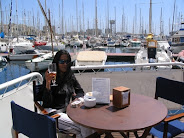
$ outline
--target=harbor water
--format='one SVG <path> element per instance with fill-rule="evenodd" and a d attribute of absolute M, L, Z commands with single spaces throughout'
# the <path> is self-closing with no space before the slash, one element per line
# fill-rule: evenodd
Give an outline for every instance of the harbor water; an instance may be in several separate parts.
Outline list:
<path fill-rule="evenodd" d="M 31 72 L 25 65 L 25 61 L 9 61 L 6 66 L 5 66 L 2 68 L 0 68 L 0 84 L 4 83 L 8 81 L 10 81 L 17 78 L 21 76 L 23 76 Z M 119 58 L 111 59 L 108 58 L 106 62 L 106 65 L 121 64 L 132 64 L 134 63 L 134 59 L 132 58 L 123 57 Z M 123 52 L 121 47 L 105 47 L 107 48 L 102 48 L 97 50 L 102 50 L 107 52 L 108 53 L 121 53 Z M 77 52 L 81 50 L 81 48 L 76 48 L 66 47 L 65 49 L 71 53 Z M 122 71 L 122 68 L 112 68 L 110 69 L 106 69 L 103 71 Z M 17 87 L 20 84 L 16 84 L 8 88 L 7 91 L 9 91 Z M 132 70 L 132 68 L 124 68 L 123 70 L 127 71 Z M 0 94 L 3 94 L 5 90 L 0 90 Z M 43 75 L 44 75 L 45 70 L 39 72 Z M 27 82 L 25 81 L 21 84 L 25 84 Z"/>

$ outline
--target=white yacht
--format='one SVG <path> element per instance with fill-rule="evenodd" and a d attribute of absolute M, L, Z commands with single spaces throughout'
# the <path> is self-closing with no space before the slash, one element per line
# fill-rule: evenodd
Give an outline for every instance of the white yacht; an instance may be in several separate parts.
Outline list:
<path fill-rule="evenodd" d="M 25 63 L 26 67 L 32 71 L 32 72 L 34 71 L 38 71 L 42 70 L 47 69 L 49 64 L 51 63 L 53 59 L 53 55 L 57 54 L 55 53 L 57 52 L 52 53 L 51 51 L 50 53 L 48 53 L 33 59 L 25 61 Z"/>
<path fill-rule="evenodd" d="M 128 47 L 130 44 L 127 38 L 123 38 L 120 43 L 120 46 L 124 47 Z"/>
<path fill-rule="evenodd" d="M 17 54 L 15 53 L 11 53 L 8 55 L 8 59 L 11 61 L 21 61 L 30 60 L 38 57 L 44 54 L 46 54 L 41 51 L 36 49 L 33 50 L 27 50 L 26 52 Z"/>
<path fill-rule="evenodd" d="M 130 53 L 135 53 L 139 51 L 142 45 L 140 40 L 136 38 L 129 40 L 129 44 L 130 43 L 127 47 L 124 48 Z"/>
<path fill-rule="evenodd" d="M 96 45 L 97 40 L 96 39 L 98 38 L 94 37 L 90 37 L 88 41 L 89 48 L 90 47 L 95 47 Z"/>
<path fill-rule="evenodd" d="M 172 53 L 177 54 L 182 50 L 184 50 L 184 28 L 181 28 L 180 30 L 176 32 L 172 37 L 171 35 L 171 45 L 170 43 L 171 46 L 170 51 L 171 49 Z M 183 22 L 182 24 L 184 24 Z"/>
<path fill-rule="evenodd" d="M 166 50 L 170 49 L 170 45 L 169 45 L 168 41 L 164 40 L 166 41 L 162 40 L 158 40 L 160 41 L 157 41 L 158 45 L 158 47 L 163 48 L 165 50 Z"/>
<path fill-rule="evenodd" d="M 54 41 L 53 44 L 53 49 L 54 51 L 58 51 L 62 49 L 65 49 L 65 44 L 64 44 L 60 42 L 58 42 L 58 43 Z M 35 47 L 36 49 L 43 50 L 52 50 L 52 43 L 51 42 L 47 42 L 46 45 L 36 46 Z"/>
<path fill-rule="evenodd" d="M 15 38 L 14 38 L 10 44 L 9 49 L 12 49 L 12 53 L 13 51 L 18 54 L 19 53 L 23 53 L 27 51 L 28 50 L 34 50 L 35 49 L 34 46 L 33 42 L 30 41 L 23 38 L 17 38 L 19 39 Z"/>
<path fill-rule="evenodd" d="M 146 47 L 142 47 L 137 53 L 135 56 L 135 62 L 136 64 L 147 63 L 157 63 L 172 62 L 171 57 L 166 52 L 163 48 L 159 47 L 157 47 L 157 41 L 152 39 L 148 39 L 147 41 L 147 45 Z M 165 68 L 163 69 L 167 68 L 171 69 L 172 68 L 171 64 L 170 66 L 159 66 L 155 67 L 160 69 L 163 68 Z M 143 67 L 140 68 L 146 69 L 150 69 L 150 66 L 145 66 Z"/>

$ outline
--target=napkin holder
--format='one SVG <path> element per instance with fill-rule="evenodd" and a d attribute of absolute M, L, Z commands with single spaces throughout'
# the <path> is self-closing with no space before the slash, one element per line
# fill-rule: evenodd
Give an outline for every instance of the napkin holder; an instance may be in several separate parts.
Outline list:
<path fill-rule="evenodd" d="M 118 108 L 122 108 L 126 107 L 130 105 L 130 88 L 124 87 L 125 86 L 121 86 L 119 87 L 113 88 L 113 105 Z"/>

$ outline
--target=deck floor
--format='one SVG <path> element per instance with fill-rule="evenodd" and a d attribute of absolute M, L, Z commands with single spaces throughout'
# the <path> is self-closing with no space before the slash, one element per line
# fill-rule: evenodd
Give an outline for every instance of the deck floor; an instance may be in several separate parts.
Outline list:
<path fill-rule="evenodd" d="M 123 138 L 123 137 L 120 133 L 116 132 L 112 132 L 113 137 L 116 138 Z M 71 136 L 67 135 L 60 135 L 59 138 L 73 138 Z M 130 132 L 129 134 L 129 138 L 136 138 L 133 133 L 134 132 Z M 184 138 L 184 133 L 182 134 L 181 134 L 173 138 Z M 143 132 L 144 131 L 138 131 L 138 135 L 141 136 Z M 101 137 L 102 138 L 106 137 L 105 136 L 104 133 Z M 146 138 L 152 138 L 152 136 L 150 135 Z M 182 118 L 181 121 L 184 122 L 184 118 Z"/>

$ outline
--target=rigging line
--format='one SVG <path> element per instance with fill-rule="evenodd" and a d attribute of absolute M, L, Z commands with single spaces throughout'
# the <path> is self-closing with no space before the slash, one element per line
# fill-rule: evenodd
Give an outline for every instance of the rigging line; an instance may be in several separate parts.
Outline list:
<path fill-rule="evenodd" d="M 52 28 L 50 20 L 50 9 L 49 12 L 49 19 L 48 19 L 46 14 L 40 2 L 40 0 L 37 0 L 41 10 L 46 20 L 49 25 L 50 32 L 51 38 L 52 40 L 52 34 L 57 45 L 58 47 L 58 43 L 56 39 L 53 31 Z M 53 47 L 53 43 L 51 39 L 52 47 L 52 54 L 54 57 Z"/>

